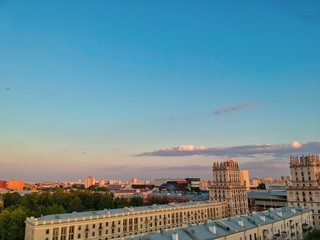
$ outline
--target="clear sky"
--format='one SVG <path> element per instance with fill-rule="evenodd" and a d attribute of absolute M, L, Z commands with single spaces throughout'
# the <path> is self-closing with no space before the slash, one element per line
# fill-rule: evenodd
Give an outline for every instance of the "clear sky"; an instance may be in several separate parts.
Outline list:
<path fill-rule="evenodd" d="M 199 177 L 210 180 L 212 161 L 224 161 L 227 156 L 236 157 L 241 168 L 249 168 L 251 176 L 272 176 L 289 175 L 289 154 L 320 153 L 320 2 L 308 0 L 250 1 L 29 1 L 4 1 L 0 1 L 0 179 L 21 178 L 27 180 L 79 180 L 91 175 L 99 179 L 128 179 L 132 176 L 144 179 L 164 177 Z"/>

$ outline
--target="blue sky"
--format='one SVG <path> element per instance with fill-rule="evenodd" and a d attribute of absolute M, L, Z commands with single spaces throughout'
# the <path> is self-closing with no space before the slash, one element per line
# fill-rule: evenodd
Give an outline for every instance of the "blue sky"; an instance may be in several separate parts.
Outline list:
<path fill-rule="evenodd" d="M 89 175 L 105 179 L 138 177 L 148 179 L 167 176 L 211 178 L 211 161 L 223 161 L 230 155 L 236 158 L 242 166 L 249 169 L 251 175 L 278 177 L 289 173 L 288 163 L 290 154 L 320 153 L 319 139 L 320 101 L 320 3 L 316 1 L 280 1 L 56 1 L 52 2 L 34 1 L 0 1 L 0 179 L 21 178 L 28 180 L 72 180 L 83 179 Z M 247 151 L 247 146 L 275 146 L 272 151 Z M 212 148 L 222 148 L 225 152 L 217 154 Z M 178 149 L 178 154 L 156 154 L 160 152 L 173 152 Z M 243 155 L 233 149 L 245 150 Z"/>

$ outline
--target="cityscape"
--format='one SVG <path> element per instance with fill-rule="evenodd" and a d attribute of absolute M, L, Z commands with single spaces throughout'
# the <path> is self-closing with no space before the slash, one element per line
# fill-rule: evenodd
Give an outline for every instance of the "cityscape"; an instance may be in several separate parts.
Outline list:
<path fill-rule="evenodd" d="M 320 70 L 320 1 L 220 1 L 216 0 L 130 1 L 43 1 L 33 0 L 25 2 L 3 0 L 0 7 L 0 240 L 288 240 L 320 240 Z"/>

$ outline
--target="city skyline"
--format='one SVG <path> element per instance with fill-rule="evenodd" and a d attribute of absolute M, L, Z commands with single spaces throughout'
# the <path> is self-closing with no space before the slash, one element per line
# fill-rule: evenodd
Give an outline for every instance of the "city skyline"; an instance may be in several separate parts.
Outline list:
<path fill-rule="evenodd" d="M 133 175 L 143 179 L 152 179 L 162 177 L 199 177 L 203 179 L 211 179 L 212 162 L 226 160 L 228 156 L 235 158 L 241 169 L 249 169 L 251 176 L 276 177 L 289 174 L 290 155 L 320 154 L 319 102 L 320 72 L 320 3 L 316 1 L 220 2 L 204 1 L 200 3 L 195 1 L 155 2 L 151 1 L 95 2 L 76 1 L 47 3 L 39 1 L 25 2 L 2 1 L 0 8 L 0 179 L 50 180 L 72 180 L 83 179 L 90 175 L 100 179 L 128 179 Z"/>

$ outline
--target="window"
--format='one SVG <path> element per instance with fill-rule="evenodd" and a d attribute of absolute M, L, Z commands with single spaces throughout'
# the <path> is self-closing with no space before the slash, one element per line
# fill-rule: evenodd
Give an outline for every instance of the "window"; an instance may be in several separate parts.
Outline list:
<path fill-rule="evenodd" d="M 46 229 L 46 234 L 49 234 L 49 229 Z"/>
<path fill-rule="evenodd" d="M 54 228 L 53 231 L 53 238 L 51 239 L 55 240 L 58 240 L 59 228 Z"/>

